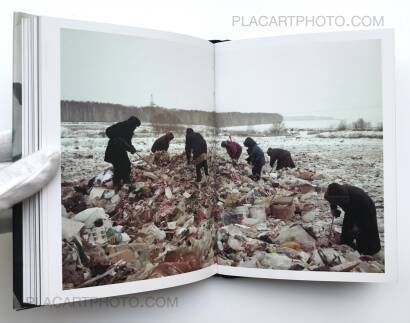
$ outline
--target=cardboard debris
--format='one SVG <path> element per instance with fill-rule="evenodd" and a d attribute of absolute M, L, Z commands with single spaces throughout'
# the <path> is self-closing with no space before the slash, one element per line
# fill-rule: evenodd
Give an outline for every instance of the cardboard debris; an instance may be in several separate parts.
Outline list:
<path fill-rule="evenodd" d="M 186 167 L 186 157 L 182 155 L 170 156 L 164 152 L 158 152 L 147 158 L 150 164 L 142 160 L 132 166 L 131 183 L 122 186 L 117 195 L 112 187 L 112 170 L 106 170 L 91 180 L 63 183 L 62 201 L 64 214 L 63 227 L 63 282 L 65 288 L 73 288 L 159 277 L 186 272 L 204 267 L 212 263 L 214 255 L 212 247 L 213 218 L 211 205 L 214 195 L 213 184 L 211 180 L 199 190 L 194 181 L 194 173 Z M 77 237 L 78 243 L 73 242 L 73 237 Z M 88 182 L 93 184 L 88 188 Z M 79 201 L 80 205 L 74 205 Z"/>
<path fill-rule="evenodd" d="M 206 267 L 215 261 L 223 265 L 271 269 L 314 270 L 372 272 L 384 272 L 383 257 L 364 258 L 349 246 L 342 246 L 337 243 L 343 221 L 336 218 L 332 235 L 330 235 L 331 217 L 328 203 L 322 198 L 329 181 L 325 176 L 312 170 L 294 170 L 282 169 L 271 175 L 263 173 L 260 181 L 256 182 L 249 178 L 250 168 L 242 159 L 235 166 L 222 154 L 209 156 L 210 177 L 199 188 L 195 181 L 195 169 L 187 166 L 184 154 L 177 155 L 159 152 L 144 156 L 132 165 L 131 183 L 123 186 L 117 194 L 112 188 L 112 170 L 105 170 L 91 180 L 87 179 L 77 182 L 64 182 L 62 191 L 63 229 L 63 282 L 65 288 L 72 288 L 138 280 L 178 274 Z M 382 200 L 375 200 L 376 205 L 382 205 Z M 303 156 L 303 161 L 311 157 Z"/>
<path fill-rule="evenodd" d="M 219 264 L 240 267 L 304 270 L 351 271 L 368 271 L 383 272 L 384 266 L 373 258 L 374 264 L 363 264 L 363 257 L 350 247 L 338 245 L 338 237 L 340 233 L 342 222 L 338 222 L 330 240 L 329 233 L 331 221 L 331 216 L 328 202 L 324 199 L 323 195 L 328 183 L 325 176 L 310 170 L 299 170 L 283 169 L 276 172 L 274 176 L 263 176 L 259 182 L 248 181 L 247 165 L 239 162 L 234 168 L 227 160 L 222 157 L 216 160 L 218 170 L 221 175 L 217 182 L 218 206 L 222 210 L 218 223 L 218 231 L 216 249 Z M 258 217 L 250 210 L 257 210 Z"/>

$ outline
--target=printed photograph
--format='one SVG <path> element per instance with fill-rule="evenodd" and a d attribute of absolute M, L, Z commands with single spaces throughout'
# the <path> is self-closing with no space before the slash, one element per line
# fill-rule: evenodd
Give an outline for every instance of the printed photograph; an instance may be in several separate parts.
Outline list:
<path fill-rule="evenodd" d="M 217 206 L 219 211 L 216 253 L 220 265 L 263 269 L 376 273 L 384 273 L 383 134 L 381 52 L 380 41 L 373 40 L 291 43 L 270 43 L 263 39 L 244 46 L 228 43 L 217 54 L 217 115 L 228 111 L 245 112 L 251 111 L 260 116 L 259 120 L 244 126 L 237 124 L 234 119 L 218 127 L 218 143 L 215 164 L 217 175 Z"/>
<path fill-rule="evenodd" d="M 213 140 L 215 133 L 213 83 L 213 47 L 205 41 L 201 43 L 163 40 L 67 29 L 61 32 L 61 68 L 62 214 L 62 236 L 63 288 L 69 289 L 164 277 L 198 270 L 214 263 L 214 239 L 212 207 L 215 192 L 212 173 Z"/>
<path fill-rule="evenodd" d="M 165 277 L 199 270 L 216 263 L 222 266 L 275 270 L 376 273 L 384 273 L 383 125 L 381 44 L 379 40 L 287 42 L 283 43 L 269 39 L 223 43 L 215 47 L 206 41 L 157 39 L 79 30 L 63 29 L 61 33 L 61 139 L 62 149 L 61 176 L 63 289 L 70 289 Z"/>

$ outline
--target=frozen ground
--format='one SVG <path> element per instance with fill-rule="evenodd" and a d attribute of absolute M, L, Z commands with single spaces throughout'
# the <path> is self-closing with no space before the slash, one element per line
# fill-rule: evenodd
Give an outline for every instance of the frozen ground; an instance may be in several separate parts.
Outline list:
<path fill-rule="evenodd" d="M 346 183 L 363 188 L 375 201 L 382 244 L 384 244 L 383 213 L 383 141 L 377 135 L 372 138 L 351 138 L 349 134 L 341 134 L 341 138 L 324 134 L 301 132 L 291 136 L 271 137 L 254 137 L 264 151 L 269 147 L 286 149 L 290 151 L 297 167 L 303 172 L 310 172 L 315 175 L 307 183 L 316 188 L 316 192 L 310 192 L 306 197 L 290 188 L 293 184 L 304 185 L 305 180 L 300 178 L 298 171 L 273 172 L 270 176 L 268 166 L 264 171 L 264 178 L 258 183 L 245 180 L 249 168 L 245 163 L 246 154 L 244 150 L 238 167 L 233 169 L 219 143 L 227 138 L 226 133 L 215 140 L 212 136 L 212 129 L 204 126 L 193 126 L 194 130 L 201 132 L 207 140 L 209 145 L 216 147 L 218 154 L 213 171 L 218 171 L 220 176 L 225 172 L 234 176 L 222 177 L 220 197 L 219 230 L 217 247 L 219 251 L 218 261 L 225 265 L 281 269 L 316 270 L 321 268 L 323 264 L 329 267 L 342 265 L 337 270 L 376 272 L 383 271 L 383 256 L 363 262 L 351 249 L 338 247 L 329 239 L 331 222 L 328 205 L 323 199 L 323 191 L 330 182 Z M 104 135 L 104 130 L 110 124 L 98 123 L 71 124 L 67 123 L 62 125 L 62 176 L 64 182 L 77 182 L 90 179 L 111 165 L 103 161 L 107 140 Z M 222 223 L 225 211 L 231 212 L 235 207 L 227 205 L 227 194 L 234 192 L 242 196 L 262 192 L 261 197 L 268 199 L 276 195 L 293 196 L 299 201 L 304 198 L 307 204 L 314 204 L 314 212 L 305 217 L 303 212 L 290 220 L 269 219 L 253 223 L 249 220 L 227 223 Z M 287 231 L 294 223 L 315 238 L 320 247 L 309 250 L 303 247 L 303 243 L 296 245 L 279 243 L 275 240 L 282 231 Z M 150 125 L 143 124 L 135 133 L 133 143 L 138 153 L 130 157 L 135 163 L 149 155 L 151 146 L 158 135 Z M 177 134 L 170 147 L 170 155 L 184 154 L 185 137 L 181 134 Z M 335 220 L 333 237 L 341 231 L 342 217 Z M 192 175 L 183 177 L 187 181 L 193 181 L 193 168 L 188 170 Z M 233 140 L 242 143 L 246 137 L 234 137 Z M 280 185 L 274 189 L 275 183 Z"/>
<path fill-rule="evenodd" d="M 334 119 L 308 120 L 286 120 L 286 118 L 283 122 L 284 126 L 288 129 L 333 129 L 337 127 L 341 120 Z M 272 128 L 272 124 L 259 124 L 261 125 L 245 126 L 240 126 L 224 127 L 223 130 L 238 131 L 248 131 L 248 130 L 261 133 L 268 131 Z"/>
<path fill-rule="evenodd" d="M 112 124 L 100 122 L 96 123 L 86 123 L 63 123 L 62 128 L 62 175 L 63 181 L 76 181 L 84 179 L 89 179 L 112 165 L 104 161 L 104 154 L 108 140 L 105 134 L 105 129 Z M 142 124 L 141 127 L 137 128 L 133 139 L 133 143 L 138 153 L 134 155 L 129 155 L 132 162 L 138 161 L 142 155 L 149 154 L 152 145 L 156 138 L 163 134 L 156 133 L 155 129 L 150 124 Z M 173 152 L 182 153 L 184 150 L 185 136 L 175 134 L 176 138 L 172 142 L 171 148 Z M 212 134 L 212 128 L 204 126 L 198 126 L 197 129 L 211 138 Z"/>
<path fill-rule="evenodd" d="M 243 162 L 235 168 L 229 167 L 223 160 L 219 165 L 222 176 L 219 190 L 223 203 L 223 213 L 219 223 L 217 252 L 219 263 L 223 265 L 270 269 L 317 270 L 371 272 L 384 272 L 384 254 L 382 250 L 375 258 L 363 258 L 350 247 L 338 245 L 338 237 L 341 232 L 343 217 L 335 219 L 333 225 L 328 203 L 324 200 L 323 195 L 328 185 L 333 182 L 358 186 L 365 190 L 374 201 L 377 209 L 378 223 L 382 247 L 384 243 L 383 161 L 382 140 L 369 138 L 353 139 L 341 133 L 344 138 L 320 138 L 315 134 L 309 135 L 305 133 L 289 137 L 258 137 L 254 138 L 265 152 L 270 147 L 289 149 L 298 168 L 294 170 L 275 171 L 268 176 L 269 167 L 265 167 L 265 176 L 257 183 L 246 181 L 244 176 L 248 170 Z M 281 219 L 275 216 L 275 211 L 258 221 L 258 211 L 255 205 L 271 205 L 276 198 L 293 197 L 292 207 L 296 206 L 294 214 L 290 217 Z M 235 137 L 236 141 L 243 142 L 244 137 Z M 235 218 L 241 213 L 245 214 L 242 219 Z M 241 203 L 230 203 L 239 198 Z M 233 171 L 236 175 L 230 176 Z"/>
<path fill-rule="evenodd" d="M 270 147 L 290 150 L 298 166 L 316 172 L 326 174 L 326 182 L 338 182 L 347 183 L 361 187 L 369 193 L 377 204 L 383 205 L 383 140 L 368 138 L 318 138 L 317 134 L 311 135 L 303 134 L 299 136 L 258 137 L 254 138 L 265 152 Z M 104 152 L 108 141 L 104 134 L 104 129 L 110 125 L 106 123 L 95 123 L 71 124 L 65 123 L 63 127 L 62 136 L 62 172 L 63 180 L 74 180 L 89 179 L 111 165 L 104 161 Z M 143 155 L 148 154 L 153 143 L 156 138 L 151 127 L 146 124 L 136 130 L 133 142 L 138 154 Z M 184 153 L 185 136 L 177 136 L 172 142 L 170 148 L 171 153 Z M 208 142 L 213 139 L 211 135 L 212 131 L 203 126 L 194 127 L 194 129 L 204 134 Z M 233 140 L 243 143 L 245 137 L 234 137 Z M 130 155 L 133 160 L 137 161 L 140 157 L 137 155 Z M 216 141 L 229 139 L 223 136 Z M 241 157 L 243 160 L 246 156 L 244 152 Z M 218 150 L 222 152 L 221 148 L 217 144 Z M 344 136 L 347 132 L 342 132 Z"/>

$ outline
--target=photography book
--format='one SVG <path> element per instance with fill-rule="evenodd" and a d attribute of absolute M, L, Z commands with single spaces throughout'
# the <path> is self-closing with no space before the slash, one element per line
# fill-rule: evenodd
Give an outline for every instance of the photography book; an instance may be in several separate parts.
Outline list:
<path fill-rule="evenodd" d="M 16 12 L 14 26 L 13 107 L 13 150 L 15 160 L 45 147 L 61 150 L 61 172 L 38 194 L 14 207 L 14 293 L 22 306 L 54 304 L 135 293 L 192 283 L 216 275 L 272 279 L 355 282 L 381 282 L 394 280 L 396 273 L 396 173 L 393 31 L 385 29 L 298 35 L 227 41 L 210 41 L 180 34 L 130 27 L 35 16 Z"/>

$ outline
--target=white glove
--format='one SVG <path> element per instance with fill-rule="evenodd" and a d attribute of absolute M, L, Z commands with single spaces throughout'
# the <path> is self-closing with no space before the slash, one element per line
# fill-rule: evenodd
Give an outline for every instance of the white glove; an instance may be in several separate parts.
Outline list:
<path fill-rule="evenodd" d="M 4 220 L 5 214 L 11 214 L 5 211 L 17 203 L 29 197 L 37 192 L 41 189 L 54 177 L 58 170 L 60 163 L 60 152 L 55 150 L 41 150 L 10 164 L 12 148 L 11 132 L 0 132 L 0 133 L 0 220 Z M 0 226 L 0 232 L 3 231 Z"/>

